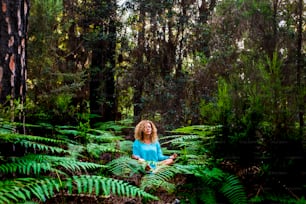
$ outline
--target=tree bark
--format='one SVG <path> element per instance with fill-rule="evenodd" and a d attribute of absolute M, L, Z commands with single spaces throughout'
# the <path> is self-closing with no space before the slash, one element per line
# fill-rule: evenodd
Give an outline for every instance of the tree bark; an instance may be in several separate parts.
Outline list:
<path fill-rule="evenodd" d="M 14 100 L 18 100 L 22 105 L 25 101 L 26 89 L 26 73 L 27 69 L 26 54 L 26 45 L 27 31 L 29 11 L 29 0 L 0 0 L 1 7 L 0 16 L 0 103 L 6 105 L 11 105 L 14 109 Z"/>

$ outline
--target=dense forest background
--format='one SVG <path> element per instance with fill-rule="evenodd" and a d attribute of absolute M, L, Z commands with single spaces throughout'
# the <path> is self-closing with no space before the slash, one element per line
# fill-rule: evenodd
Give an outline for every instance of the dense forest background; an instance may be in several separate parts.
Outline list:
<path fill-rule="evenodd" d="M 305 2 L 301 0 L 123 0 L 21 0 L 17 1 L 1 0 L 0 29 L 0 179 L 0 203 L 16 202 L 20 200 L 38 202 L 85 202 L 100 203 L 110 196 L 105 187 L 109 184 L 117 199 L 123 196 L 138 195 L 143 200 L 122 200 L 117 203 L 153 202 L 156 196 L 161 198 L 160 203 L 252 203 L 305 203 L 306 181 L 305 155 L 306 151 L 305 118 L 306 84 L 305 23 Z M 129 157 L 134 125 L 142 119 L 150 119 L 156 123 L 165 153 L 177 152 L 180 156 L 176 164 L 163 171 L 160 177 L 141 181 L 135 176 L 141 171 L 132 165 L 123 166 L 122 161 L 133 164 Z M 134 178 L 132 184 L 139 187 L 129 195 L 131 181 L 127 178 Z M 104 185 L 100 193 L 97 183 L 92 187 L 90 183 L 100 181 Z M 127 180 L 126 188 L 117 191 L 115 186 L 119 187 Z M 91 188 L 95 189 L 97 196 L 92 196 Z M 25 181 L 35 183 L 24 187 Z M 128 176 L 120 180 L 129 168 Z M 83 171 L 92 177 L 83 177 Z M 58 157 L 71 158 L 64 161 Z M 160 192 L 163 186 L 166 194 Z M 56 189 L 61 193 L 53 194 Z"/>

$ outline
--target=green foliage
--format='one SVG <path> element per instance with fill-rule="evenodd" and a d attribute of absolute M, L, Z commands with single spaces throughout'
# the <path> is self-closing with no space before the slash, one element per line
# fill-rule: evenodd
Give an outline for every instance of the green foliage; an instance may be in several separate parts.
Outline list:
<path fill-rule="evenodd" d="M 223 79 L 219 79 L 218 82 L 218 91 L 216 99 L 216 101 L 213 101 L 207 102 L 203 100 L 201 101 L 200 108 L 201 116 L 204 118 L 207 123 L 212 124 L 220 123 L 225 126 L 228 122 L 229 117 L 231 116 L 231 111 L 232 103 L 229 93 L 230 95 L 231 88 L 229 84 Z"/>
<path fill-rule="evenodd" d="M 102 127 L 98 129 L 93 129 L 89 127 L 85 124 L 80 124 L 80 127 L 66 126 L 57 126 L 57 131 L 64 135 L 68 137 L 72 136 L 82 142 L 84 150 L 86 150 L 88 154 L 94 158 L 99 158 L 102 153 L 120 153 L 120 149 L 118 148 L 119 142 L 123 139 L 119 136 L 115 136 L 112 131 L 113 128 L 119 128 L 117 129 L 123 128 L 119 125 L 115 125 L 111 122 L 104 124 L 101 123 L 98 127 Z M 106 126 L 110 123 L 110 127 Z M 109 131 L 105 130 L 106 127 Z"/>
<path fill-rule="evenodd" d="M 120 121 L 112 121 L 97 123 L 94 125 L 96 129 L 102 130 L 115 132 L 119 132 L 124 128 L 128 127 L 131 123 L 132 121 L 128 119 Z"/>
<path fill-rule="evenodd" d="M 236 204 L 247 203 L 247 199 L 244 187 L 241 183 L 237 176 L 231 175 L 225 177 L 223 182 L 224 182 L 220 190 L 220 191 L 230 202 L 231 203 Z"/>
<path fill-rule="evenodd" d="M 250 166 L 254 164 L 263 168 L 267 166 L 278 171 L 293 172 L 288 174 L 287 182 L 293 182 L 288 178 L 297 173 L 295 169 L 299 169 L 300 161 L 294 160 L 287 162 L 292 155 L 299 155 L 303 158 L 303 150 L 300 149 L 303 143 L 301 134 L 299 134 L 296 126 L 297 120 L 296 110 L 297 104 L 296 98 L 291 95 L 294 91 L 295 86 L 287 80 L 290 80 L 292 76 L 286 75 L 288 71 L 284 61 L 280 53 L 275 52 L 270 56 L 263 55 L 258 58 L 258 53 L 253 53 L 253 50 L 248 52 L 242 52 L 239 56 L 240 62 L 230 76 L 226 76 L 218 85 L 218 94 L 215 98 L 219 101 L 202 101 L 201 106 L 203 117 L 210 124 L 221 123 L 222 127 L 222 133 L 217 137 L 212 149 L 214 156 L 224 158 L 227 160 L 232 160 L 242 166 Z M 272 177 L 268 172 L 263 177 L 268 180 Z"/>
<path fill-rule="evenodd" d="M 35 198 L 43 202 L 47 201 L 57 194 L 76 196 L 89 195 L 108 197 L 111 195 L 134 197 L 138 196 L 148 200 L 152 199 L 157 200 L 158 198 L 137 187 L 125 182 L 106 177 L 102 175 L 92 175 L 90 172 L 100 171 L 102 173 L 108 166 L 88 161 L 89 158 L 84 157 L 85 152 L 95 148 L 100 150 L 94 156 L 100 155 L 104 152 L 121 152 L 116 146 L 111 146 L 107 147 L 107 145 L 120 140 L 122 138 L 113 136 L 111 132 L 100 130 L 87 129 L 70 126 L 57 126 L 56 128 L 45 124 L 42 128 L 46 127 L 52 129 L 56 135 L 52 135 L 48 137 L 37 136 L 14 133 L 12 131 L 18 128 L 17 124 L 11 124 L 7 122 L 0 122 L 0 145 L 8 146 L 12 145 L 15 149 L 10 153 L 1 148 L 0 157 L 1 159 L 0 170 L 1 179 L 0 184 L 0 204 L 8 203 L 27 202 Z M 87 144 L 87 148 L 83 145 L 71 139 L 79 137 L 88 137 Z M 25 125 L 28 127 L 39 127 L 39 125 Z M 105 146 L 97 144 L 98 143 L 104 142 Z M 20 155 L 14 152 L 24 152 Z M 5 153 L 5 158 L 2 154 Z"/>
<path fill-rule="evenodd" d="M 73 22 L 72 18 L 65 20 L 67 9 L 63 7 L 65 3 L 61 0 L 47 0 L 43 1 L 37 0 L 31 1 L 31 14 L 29 17 L 29 25 L 27 49 L 32 51 L 27 56 L 27 64 L 30 69 L 28 69 L 27 90 L 27 117 L 34 121 L 51 122 L 54 124 L 69 123 L 75 124 L 78 112 L 86 112 L 85 91 L 81 90 L 86 85 L 87 74 L 83 67 L 82 60 L 78 60 L 74 57 L 82 50 L 80 45 L 71 46 L 78 43 L 78 39 L 74 37 L 73 43 L 69 44 L 69 39 L 73 33 L 67 34 L 69 29 L 72 29 Z M 85 100 L 83 102 L 78 99 L 81 97 Z M 85 53 L 83 57 L 86 61 Z"/>
<path fill-rule="evenodd" d="M 140 173 L 145 173 L 144 168 L 145 170 L 146 163 L 141 163 L 136 160 L 126 156 L 122 156 L 118 158 L 113 160 L 107 164 L 108 168 L 109 171 L 113 174 L 119 176 L 125 177 L 129 177 L 137 173 L 142 172 Z"/>
<path fill-rule="evenodd" d="M 136 197 L 137 196 L 146 198 L 151 199 L 158 200 L 158 198 L 138 188 L 120 180 L 116 180 L 114 179 L 101 176 L 87 175 L 81 175 L 79 176 L 75 176 L 64 179 L 50 178 L 51 177 L 41 178 L 33 178 L 29 177 L 25 178 L 19 178 L 11 180 L 0 181 L 0 203 L 14 203 L 20 201 L 26 201 L 35 197 L 44 202 L 53 197 L 57 193 L 61 191 L 67 191 L 68 195 L 71 195 L 72 193 L 76 193 L 80 195 L 87 194 L 93 194 L 97 196 L 109 196 L 113 194 L 120 196 Z"/>
<path fill-rule="evenodd" d="M 167 192 L 171 193 L 175 192 L 176 187 L 175 183 L 172 183 L 171 180 L 173 178 L 178 174 L 183 172 L 180 169 L 175 167 L 175 165 L 171 166 L 159 165 L 149 174 L 145 174 L 147 175 L 143 176 L 142 181 L 140 187 L 142 189 L 146 189 L 157 190 L 160 188 L 167 191 Z"/>
<path fill-rule="evenodd" d="M 67 180 L 66 184 L 69 193 L 72 193 L 74 189 L 73 187 L 76 185 L 77 192 L 80 194 L 85 193 L 91 193 L 95 192 L 96 196 L 101 194 L 105 196 L 110 196 L 111 194 L 112 193 L 120 196 L 137 197 L 135 196 L 143 197 L 149 199 L 158 200 L 158 198 L 157 197 L 143 191 L 138 188 L 120 180 L 116 180 L 111 178 L 107 178 L 100 176 L 81 175 L 83 176 L 74 176 L 68 180 Z"/>
<path fill-rule="evenodd" d="M 213 203 L 217 203 L 218 195 L 222 195 L 231 203 L 247 203 L 247 200 L 244 188 L 237 177 L 229 174 L 214 166 L 215 166 L 215 160 L 210 154 L 209 149 L 207 146 L 212 144 L 215 136 L 220 134 L 221 126 L 216 126 L 196 125 L 194 126 L 181 127 L 170 132 L 175 135 L 163 136 L 162 138 L 163 142 L 161 144 L 171 146 L 173 152 L 178 153 L 179 157 L 173 165 L 162 165 L 158 163 L 156 164 L 156 168 L 149 172 L 145 171 L 146 162 L 140 162 L 131 158 L 126 156 L 122 156 L 109 162 L 107 165 L 110 172 L 117 176 L 125 178 L 133 176 L 135 174 L 139 173 L 143 175 L 140 181 L 140 187 L 141 189 L 153 192 L 163 190 L 169 193 L 180 193 L 176 190 L 179 188 L 184 191 L 192 191 L 190 196 L 189 194 L 187 199 L 195 201 L 194 203 L 200 202 Z M 175 177 L 190 176 L 196 180 L 190 183 L 187 180 L 187 185 L 179 185 L 175 183 Z"/>
<path fill-rule="evenodd" d="M 184 135 L 175 135 L 173 139 L 170 142 L 174 141 L 175 146 L 180 147 L 183 151 L 183 156 L 182 165 L 173 164 L 173 166 L 177 169 L 176 173 L 180 172 L 181 173 L 194 175 L 196 179 L 200 179 L 201 182 L 194 182 L 192 189 L 197 189 L 196 192 L 193 192 L 194 200 L 200 199 L 202 202 L 213 203 L 217 200 L 218 193 L 223 195 L 231 203 L 247 203 L 247 197 L 243 186 L 238 178 L 223 171 L 215 166 L 215 159 L 210 155 L 210 150 L 207 146 L 213 144 L 215 136 L 219 136 L 222 126 L 191 126 L 177 129 L 171 132 L 180 133 Z M 185 138 L 182 140 L 177 140 L 181 138 Z"/>
<path fill-rule="evenodd" d="M 302 204 L 306 202 L 305 198 L 304 197 L 298 198 L 300 199 L 293 198 L 289 196 L 281 195 L 279 195 L 275 193 L 276 194 L 269 194 L 258 196 L 256 196 L 250 199 L 250 202 L 255 203 L 269 202 L 271 203 L 288 204 Z"/>
<path fill-rule="evenodd" d="M 164 140 L 161 144 L 167 144 L 171 143 L 173 145 L 181 151 L 180 155 L 181 155 L 182 162 L 186 162 L 189 164 L 205 165 L 209 162 L 210 158 L 207 154 L 214 145 L 214 141 L 216 136 L 220 134 L 223 127 L 218 125 L 213 126 L 203 125 L 196 125 L 192 126 L 180 127 L 170 132 L 175 134 L 161 138 Z"/>

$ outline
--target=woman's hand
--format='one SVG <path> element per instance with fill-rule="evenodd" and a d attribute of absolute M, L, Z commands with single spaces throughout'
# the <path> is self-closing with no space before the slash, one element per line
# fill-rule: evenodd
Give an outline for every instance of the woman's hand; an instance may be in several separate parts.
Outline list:
<path fill-rule="evenodd" d="M 133 155 L 132 154 L 132 158 L 141 162 L 144 162 L 145 160 L 137 156 Z"/>
<path fill-rule="evenodd" d="M 177 158 L 177 154 L 176 153 L 172 155 L 171 154 L 170 159 L 172 159 L 173 160 Z"/>

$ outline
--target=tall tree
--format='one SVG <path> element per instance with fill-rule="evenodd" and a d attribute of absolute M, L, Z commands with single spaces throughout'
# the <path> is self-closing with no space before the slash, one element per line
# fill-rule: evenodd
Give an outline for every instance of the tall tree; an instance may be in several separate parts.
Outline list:
<path fill-rule="evenodd" d="M 298 109 L 299 115 L 299 119 L 300 131 L 302 135 L 305 124 L 304 118 L 305 112 L 304 114 L 305 106 L 305 92 L 303 96 L 303 91 L 302 87 L 305 87 L 305 84 L 302 83 L 302 79 L 305 78 L 305 69 L 303 72 L 303 67 L 305 68 L 305 60 L 303 62 L 303 56 L 304 54 L 304 59 L 305 57 L 305 53 L 303 54 L 302 45 L 303 45 L 303 17 L 304 5 L 303 0 L 299 0 L 298 2 L 297 11 L 298 9 L 297 16 L 298 16 L 297 29 L 297 57 L 296 61 L 297 61 L 296 65 L 297 69 L 296 75 L 297 85 L 298 92 L 297 93 L 299 96 L 298 102 L 299 110 Z"/>
<path fill-rule="evenodd" d="M 101 116 L 99 120 L 94 120 L 91 122 L 102 121 L 111 121 L 116 119 L 117 111 L 117 105 L 115 93 L 115 68 L 116 62 L 115 57 L 117 33 L 116 32 L 117 23 L 116 16 L 116 12 L 117 6 L 116 1 L 108 0 L 104 1 L 92 1 L 92 6 L 97 9 L 91 17 L 91 25 L 94 29 L 95 36 L 96 36 L 95 40 L 91 42 L 92 50 L 92 58 L 90 76 L 90 107 L 91 113 Z M 93 9 L 88 7 L 90 12 Z"/>
<path fill-rule="evenodd" d="M 18 0 L 14 1 L 8 0 L 1 0 L 0 3 L 1 7 L 0 16 L 0 103 L 7 103 L 7 97 L 10 97 L 11 101 L 15 100 L 19 100 L 22 105 L 25 101 L 26 87 L 26 72 L 27 68 L 26 51 L 27 31 L 29 11 L 29 0 Z"/>
<path fill-rule="evenodd" d="M 139 5 L 139 15 L 138 19 L 139 29 L 137 40 L 138 48 L 135 53 L 136 54 L 135 75 L 134 88 L 135 86 L 133 98 L 134 114 L 134 122 L 137 123 L 140 119 L 143 108 L 143 94 L 144 86 L 147 74 L 147 69 L 144 63 L 145 51 L 145 24 L 146 26 L 145 17 L 146 17 L 145 2 L 140 0 Z"/>

